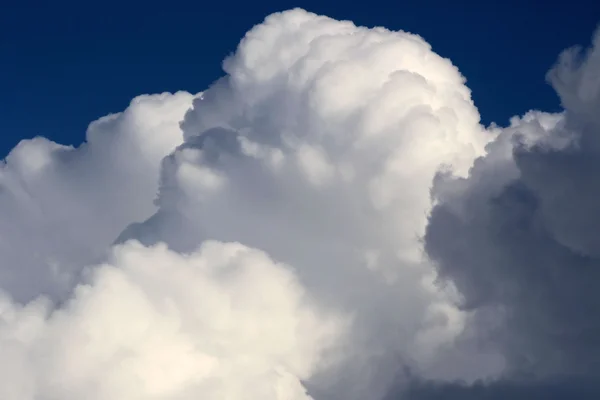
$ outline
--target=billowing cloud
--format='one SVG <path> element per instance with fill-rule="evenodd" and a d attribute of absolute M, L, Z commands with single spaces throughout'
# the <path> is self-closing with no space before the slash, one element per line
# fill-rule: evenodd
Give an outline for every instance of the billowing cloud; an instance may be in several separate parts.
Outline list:
<path fill-rule="evenodd" d="M 326 386 L 339 379 L 326 395 L 349 399 L 371 395 L 374 382 L 381 386 L 394 377 L 399 360 L 424 371 L 434 363 L 436 347 L 453 338 L 462 328 L 462 315 L 450 303 L 447 294 L 437 291 L 430 283 L 433 270 L 424 258 L 421 241 L 430 207 L 430 185 L 440 165 L 450 165 L 463 175 L 493 135 L 483 130 L 462 76 L 450 62 L 436 55 L 422 38 L 407 33 L 363 28 L 296 10 L 271 16 L 248 33 L 235 54 L 223 63 L 228 74 L 198 97 L 182 123 L 186 142 L 163 161 L 158 213 L 144 223 L 133 225 L 122 234 L 121 240 L 134 238 L 148 245 L 163 241 L 177 251 L 188 251 L 204 240 L 237 241 L 262 250 L 295 268 L 301 281 L 320 304 L 351 314 L 354 320 L 341 371 L 325 378 Z M 456 375 L 454 366 L 436 371 L 437 375 Z M 481 368 L 467 373 L 482 374 Z"/>
<path fill-rule="evenodd" d="M 386 395 L 423 396 L 440 387 L 473 388 L 452 383 L 415 384 L 432 380 L 472 380 L 527 372 L 543 378 L 555 373 L 591 370 L 594 354 L 588 353 L 583 364 L 575 365 L 578 349 L 570 333 L 588 329 L 592 345 L 594 324 L 583 326 L 592 308 L 573 313 L 581 299 L 592 300 L 594 247 L 593 201 L 576 195 L 582 185 L 593 185 L 591 169 L 579 168 L 579 152 L 594 167 L 597 92 L 589 91 L 598 57 L 593 52 L 582 66 L 572 66 L 567 55 L 551 76 L 567 108 L 563 116 L 533 112 L 504 128 L 483 129 L 463 77 L 450 61 L 435 54 L 423 38 L 409 33 L 359 27 L 296 9 L 272 15 L 251 30 L 223 65 L 226 75 L 201 94 L 180 93 L 137 97 L 125 112 L 91 123 L 84 145 L 70 149 L 39 137 L 15 147 L 0 170 L 0 291 L 0 392 L 2 399 L 205 399 L 342 400 L 383 399 Z M 571 322 L 574 330 L 555 336 L 558 322 Z M 557 212 L 568 204 L 577 204 L 569 219 Z M 572 270 L 563 271 L 565 264 L 583 270 L 584 281 Z M 560 286 L 566 288 L 563 297 L 554 292 Z M 446 285 L 435 284 L 439 273 Z"/>
<path fill-rule="evenodd" d="M 514 118 L 509 128 L 497 129 L 497 139 L 488 146 L 485 156 L 477 160 L 468 178 L 438 177 L 433 192 L 438 204 L 433 210 L 425 239 L 427 252 L 438 264 L 441 275 L 455 284 L 462 295 L 464 307 L 474 313 L 473 326 L 481 340 L 505 355 L 508 365 L 505 375 L 516 378 L 528 377 L 548 382 L 564 376 L 591 381 L 598 378 L 598 361 L 600 357 L 600 319 L 596 316 L 600 305 L 598 283 L 600 278 L 598 242 L 600 208 L 597 200 L 600 189 L 597 179 L 600 168 L 600 113 L 600 34 L 596 34 L 593 46 L 584 57 L 576 50 L 565 51 L 547 77 L 561 98 L 565 111 L 559 114 L 532 112 L 521 118 Z"/>
<path fill-rule="evenodd" d="M 104 117 L 89 126 L 86 143 L 77 148 L 62 146 L 41 137 L 23 141 L 11 151 L 4 162 L 0 162 L 0 252 L 2 256 L 0 275 L 1 287 L 18 301 L 28 301 L 43 293 L 62 299 L 77 282 L 78 276 L 84 265 L 102 257 L 111 243 L 128 224 L 146 219 L 156 211 L 154 202 L 158 188 L 157 178 L 161 160 L 184 140 L 179 124 L 194 98 L 191 94 L 181 92 L 173 95 L 167 94 L 137 97 L 125 112 Z"/>
<path fill-rule="evenodd" d="M 336 318 L 317 314 L 306 301 L 304 293 L 289 267 L 276 264 L 264 253 L 233 243 L 205 242 L 197 252 L 183 255 L 170 251 L 162 244 L 148 249 L 134 242 L 113 249 L 109 262 L 94 269 L 89 281 L 76 287 L 71 299 L 56 310 L 40 299 L 21 308 L 5 299 L 0 302 L 0 345 L 2 349 L 0 397 L 7 400 L 62 399 L 186 399 L 199 398 L 232 399 L 250 398 L 299 400 L 308 398 L 298 379 L 308 377 L 315 367 L 321 349 L 337 330 Z"/>

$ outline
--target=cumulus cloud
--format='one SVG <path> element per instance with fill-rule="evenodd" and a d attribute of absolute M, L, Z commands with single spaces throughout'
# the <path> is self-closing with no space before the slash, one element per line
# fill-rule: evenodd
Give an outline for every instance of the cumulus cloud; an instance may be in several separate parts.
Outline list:
<path fill-rule="evenodd" d="M 156 207 L 153 203 L 158 189 L 157 177 L 161 160 L 184 140 L 179 124 L 195 96 L 182 92 L 173 95 L 169 94 L 141 96 L 133 100 L 125 112 L 100 118 L 89 126 L 86 143 L 77 148 L 63 146 L 41 137 L 20 142 L 0 164 L 0 252 L 2 256 L 0 275 L 1 287 L 18 301 L 27 301 L 44 294 L 63 299 L 77 281 L 81 269 L 88 263 L 102 257 L 108 247 L 128 224 L 146 219 L 155 212 Z"/>
<path fill-rule="evenodd" d="M 315 366 L 320 350 L 337 328 L 335 318 L 317 314 L 308 302 L 290 267 L 275 264 L 265 253 L 234 243 L 205 242 L 197 252 L 183 255 L 170 251 L 163 245 L 147 248 L 133 242 L 115 248 L 108 262 L 95 268 L 90 280 L 77 286 L 71 299 L 59 309 L 53 309 L 41 299 L 22 307 L 4 299 L 0 304 L 0 345 L 2 349 L 0 397 L 7 400 L 50 399 L 158 399 L 225 398 L 308 399 L 298 379 L 308 377 Z"/>
<path fill-rule="evenodd" d="M 354 322 L 342 364 L 334 376 L 316 377 L 311 382 L 320 389 L 332 385 L 323 396 L 350 399 L 373 395 L 373 384 L 382 387 L 394 377 L 399 359 L 415 368 L 428 370 L 435 361 L 435 348 L 452 339 L 462 328 L 462 314 L 450 303 L 449 294 L 439 292 L 430 282 L 434 272 L 423 256 L 421 241 L 430 207 L 430 184 L 442 163 L 463 174 L 493 135 L 483 130 L 463 78 L 451 62 L 436 55 L 422 38 L 408 33 L 364 28 L 297 10 L 271 16 L 248 33 L 234 55 L 223 62 L 227 75 L 198 97 L 182 123 L 186 142 L 163 161 L 158 213 L 147 221 L 130 226 L 119 240 L 136 239 L 147 245 L 163 241 L 177 251 L 188 251 L 204 240 L 237 241 L 262 250 L 295 268 L 300 280 L 321 305 L 352 314 Z M 436 371 L 438 375 L 456 374 L 456 368 Z"/>
<path fill-rule="evenodd" d="M 525 377 L 552 384 L 552 379 L 565 376 L 593 382 L 598 376 L 600 322 L 596 314 L 600 301 L 597 283 L 600 277 L 598 244 L 598 175 L 600 171 L 598 138 L 600 133 L 600 34 L 596 34 L 591 48 L 584 56 L 576 48 L 564 52 L 547 76 L 562 100 L 564 112 L 557 114 L 534 112 L 512 120 L 510 128 L 496 129 L 497 139 L 488 145 L 485 155 L 476 161 L 467 179 L 438 175 L 433 191 L 437 204 L 432 212 L 425 239 L 427 252 L 438 264 L 441 275 L 454 283 L 462 295 L 464 308 L 473 311 L 473 328 L 488 347 L 499 349 L 507 361 L 506 376 L 521 379 Z"/>
<path fill-rule="evenodd" d="M 578 191 L 592 182 L 598 91 L 590 91 L 598 61 L 595 50 L 580 64 L 567 54 L 549 76 L 567 107 L 563 115 L 534 112 L 512 121 L 511 127 L 483 129 L 463 77 L 450 61 L 435 54 L 424 39 L 410 33 L 360 27 L 297 9 L 272 15 L 248 32 L 235 52 L 222 63 L 226 75 L 201 94 L 180 93 L 138 97 L 124 113 L 103 118 L 90 125 L 84 145 L 74 149 L 40 138 L 23 142 L 10 153 L 0 170 L 0 293 L 0 396 L 4 399 L 209 399 L 338 400 L 431 397 L 439 387 L 473 388 L 452 383 L 416 384 L 430 380 L 475 379 L 531 373 L 544 379 L 551 374 L 592 371 L 594 354 L 588 353 L 583 364 L 575 365 L 583 345 L 575 343 L 572 333 L 584 331 L 592 346 L 594 325 L 590 320 L 595 254 L 594 201 Z M 559 323 L 569 323 L 572 330 L 555 333 Z M 563 215 L 567 203 L 577 207 Z"/>

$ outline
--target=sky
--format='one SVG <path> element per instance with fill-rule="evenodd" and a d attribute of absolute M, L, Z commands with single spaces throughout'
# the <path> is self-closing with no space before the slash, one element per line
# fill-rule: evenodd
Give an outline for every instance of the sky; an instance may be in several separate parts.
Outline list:
<path fill-rule="evenodd" d="M 13 42 L 4 40 L 3 87 L 2 129 L 7 155 L 0 163 L 0 400 L 189 400 L 193 399 L 328 400 L 595 400 L 600 398 L 600 206 L 600 35 L 595 8 L 574 2 L 560 9 L 469 4 L 449 10 L 421 3 L 396 12 L 366 13 L 357 6 L 327 10 L 324 4 L 275 12 L 266 6 L 224 4 L 221 13 L 174 3 L 55 8 L 15 6 L 0 27 L 20 33 Z"/>
<path fill-rule="evenodd" d="M 99 117 L 123 109 L 133 97 L 146 93 L 173 92 L 178 90 L 201 91 L 222 75 L 221 60 L 234 50 L 244 33 L 270 13 L 297 6 L 338 19 L 348 19 L 365 26 L 380 26 L 417 33 L 425 38 L 439 55 L 451 58 L 467 79 L 484 123 L 506 124 L 509 117 L 535 108 L 558 110 L 558 99 L 545 81 L 544 74 L 561 50 L 576 44 L 589 45 L 589 34 L 600 20 L 600 5 L 595 0 L 573 0 L 567 4 L 538 0 L 526 1 L 459 1 L 450 3 L 442 0 L 365 2 L 310 1 L 260 1 L 251 2 L 218 2 L 176 1 L 168 3 L 151 1 L 101 2 L 96 3 L 63 1 L 49 3 L 11 0 L 4 5 L 0 18 L 0 92 L 3 98 L 0 110 L 0 154 L 5 155 L 20 139 L 43 135 L 66 144 L 80 144 L 88 124 Z"/>

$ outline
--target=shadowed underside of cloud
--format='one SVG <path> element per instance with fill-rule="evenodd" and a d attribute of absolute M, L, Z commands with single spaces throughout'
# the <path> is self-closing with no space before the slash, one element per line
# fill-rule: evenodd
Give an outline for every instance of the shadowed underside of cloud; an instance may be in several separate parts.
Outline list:
<path fill-rule="evenodd" d="M 536 395 L 540 398 L 586 398 L 579 390 L 590 390 L 597 395 L 600 361 L 600 296 L 599 207 L 600 139 L 600 34 L 596 34 L 592 48 L 583 56 L 575 50 L 565 51 L 547 77 L 560 96 L 565 110 L 559 116 L 535 112 L 514 120 L 509 128 L 499 130 L 497 139 L 488 145 L 486 155 L 477 160 L 467 179 L 440 175 L 434 184 L 433 193 L 437 203 L 432 212 L 425 239 L 427 253 L 437 262 L 441 277 L 452 282 L 461 293 L 463 306 L 473 314 L 472 328 L 487 345 L 500 351 L 507 361 L 506 376 L 538 382 L 522 387 L 495 383 L 481 392 L 492 398 L 495 390 Z M 563 385 L 554 381 L 563 375 L 574 376 L 574 382 Z M 468 389 L 460 387 L 459 391 L 468 399 Z M 557 388 L 553 396 L 543 397 L 543 393 L 550 393 Z M 559 395 L 564 388 L 566 397 Z"/>
<path fill-rule="evenodd" d="M 84 145 L 71 149 L 40 138 L 23 142 L 10 153 L 0 171 L 0 398 L 10 400 L 69 399 L 232 399 L 314 400 L 524 398 L 561 393 L 598 393 L 588 381 L 596 377 L 600 320 L 592 317 L 600 298 L 595 292 L 597 251 L 595 181 L 599 126 L 600 52 L 593 50 L 583 61 L 567 52 L 549 75 L 566 108 L 562 115 L 532 112 L 505 128 L 483 129 L 463 77 L 449 60 L 439 57 L 422 38 L 408 33 L 364 28 L 297 10 L 272 15 L 248 32 L 236 51 L 223 65 L 226 75 L 201 94 L 180 93 L 137 97 L 126 111 L 91 123 Z M 575 376 L 565 382 L 554 377 Z"/>
<path fill-rule="evenodd" d="M 596 381 L 576 379 L 557 379 L 547 382 L 530 382 L 496 381 L 488 383 L 478 383 L 471 385 L 456 383 L 415 383 L 395 394 L 390 394 L 386 400 L 487 400 L 563 400 L 567 399 L 588 400 L 597 399 L 600 395 L 600 386 Z"/>

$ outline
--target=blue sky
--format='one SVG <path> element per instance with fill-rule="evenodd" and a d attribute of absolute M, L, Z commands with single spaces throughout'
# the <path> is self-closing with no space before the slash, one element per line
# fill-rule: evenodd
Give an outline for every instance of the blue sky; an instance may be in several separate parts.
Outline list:
<path fill-rule="evenodd" d="M 351 19 L 357 24 L 407 30 L 424 36 L 439 54 L 450 58 L 467 78 L 484 123 L 495 121 L 504 125 L 510 116 L 535 108 L 557 110 L 558 100 L 551 88 L 545 83 L 544 75 L 562 49 L 577 44 L 587 45 L 592 33 L 600 19 L 600 2 L 591 0 L 573 0 L 567 3 L 537 0 L 523 1 L 450 1 L 436 0 L 384 2 L 340 2 L 327 0 L 295 2 L 274 0 L 253 2 L 136 2 L 83 2 L 71 3 L 13 2 L 4 5 L 0 17 L 0 92 L 2 96 L 0 111 L 0 158 L 21 139 L 42 135 L 67 144 L 78 144 L 83 140 L 87 124 L 100 116 L 123 110 L 131 98 L 139 94 L 181 90 L 200 91 L 221 75 L 221 61 L 236 45 L 246 31 L 270 13 L 297 6 L 338 19 Z"/>

